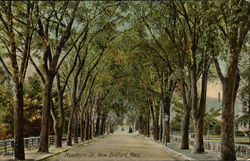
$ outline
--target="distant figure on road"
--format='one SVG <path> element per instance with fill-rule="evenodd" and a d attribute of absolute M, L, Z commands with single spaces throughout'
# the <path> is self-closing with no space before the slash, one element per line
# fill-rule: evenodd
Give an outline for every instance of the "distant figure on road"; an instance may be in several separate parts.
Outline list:
<path fill-rule="evenodd" d="M 129 133 L 132 133 L 133 131 L 131 126 L 129 129 Z"/>
<path fill-rule="evenodd" d="M 124 128 L 122 126 L 122 131 L 124 131 Z"/>

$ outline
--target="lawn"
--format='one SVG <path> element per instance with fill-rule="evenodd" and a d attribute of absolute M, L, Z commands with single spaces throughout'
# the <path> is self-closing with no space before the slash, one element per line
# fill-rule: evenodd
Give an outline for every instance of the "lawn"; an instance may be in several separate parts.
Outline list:
<path fill-rule="evenodd" d="M 249 137 L 235 137 L 235 143 L 240 144 L 250 144 L 250 140 Z M 221 141 L 221 139 L 220 135 L 211 135 L 207 136 L 209 135 L 204 135 L 204 139 L 206 140 L 213 141 Z"/>

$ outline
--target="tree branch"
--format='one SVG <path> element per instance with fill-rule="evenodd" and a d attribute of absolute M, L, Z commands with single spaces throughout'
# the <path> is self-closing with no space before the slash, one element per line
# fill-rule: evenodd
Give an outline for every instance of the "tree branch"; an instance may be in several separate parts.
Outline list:
<path fill-rule="evenodd" d="M 218 61 L 213 52 L 212 55 L 215 67 L 216 67 L 216 69 L 221 81 L 224 82 L 225 80 L 225 78 L 222 72 Z"/>
<path fill-rule="evenodd" d="M 0 57 L 0 61 L 2 65 L 8 74 L 13 78 L 13 75 L 12 74 L 4 62 L 2 58 L 3 57 Z"/>
<path fill-rule="evenodd" d="M 45 83 L 45 79 L 42 73 L 34 61 L 32 57 L 29 58 L 31 59 L 29 59 L 34 67 L 36 71 L 40 77 L 44 85 Z"/>

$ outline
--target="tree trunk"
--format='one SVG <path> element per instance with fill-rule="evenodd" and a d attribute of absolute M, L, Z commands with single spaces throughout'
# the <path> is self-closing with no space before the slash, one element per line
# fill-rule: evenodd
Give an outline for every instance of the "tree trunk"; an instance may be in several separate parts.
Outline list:
<path fill-rule="evenodd" d="M 62 146 L 63 129 L 64 125 L 64 118 L 65 120 L 64 116 L 63 101 L 63 92 L 61 91 L 60 82 L 60 78 L 58 74 L 57 77 L 57 83 L 58 89 L 59 105 L 59 119 L 58 121 L 54 120 L 55 128 L 56 126 L 55 132 L 56 136 L 55 137 L 55 145 L 57 148 L 61 148 Z"/>
<path fill-rule="evenodd" d="M 89 138 L 91 141 L 92 137 L 92 129 L 93 131 L 92 126 L 92 122 L 91 115 L 90 113 L 89 120 Z"/>
<path fill-rule="evenodd" d="M 222 139 L 221 144 L 221 157 L 223 161 L 232 161 L 236 160 L 236 156 L 234 142 L 234 106 L 237 92 L 239 85 L 240 78 L 239 73 L 236 72 L 238 71 L 233 71 L 232 67 L 230 65 L 228 73 L 228 77 L 223 83 L 222 81 L 223 89 L 223 93 L 222 110 L 221 135 Z"/>
<path fill-rule="evenodd" d="M 62 121 L 59 121 L 57 134 L 55 138 L 55 146 L 59 148 L 62 147 L 62 143 L 63 131 L 63 127 L 64 123 L 63 122 L 65 121 L 60 120 Z"/>
<path fill-rule="evenodd" d="M 182 86 L 181 89 L 182 93 L 181 91 L 182 96 L 184 112 L 184 117 L 182 121 L 181 134 L 182 132 L 182 139 L 180 149 L 189 149 L 189 127 L 190 121 L 191 103 L 190 92 L 185 83 L 185 80 L 182 80 L 181 85 Z"/>
<path fill-rule="evenodd" d="M 58 121 L 58 119 L 55 115 L 55 112 L 53 111 L 51 111 L 51 113 L 53 121 L 53 127 L 55 134 L 55 147 L 57 148 L 61 148 L 62 146 L 63 129 L 64 119 L 63 121 L 64 117 L 60 114 L 61 115 L 59 119 Z M 53 103 L 52 106 L 52 110 L 54 110 L 53 107 Z"/>
<path fill-rule="evenodd" d="M 139 131 L 139 120 L 137 118 L 135 126 L 135 131 Z"/>
<path fill-rule="evenodd" d="M 106 117 L 103 113 L 101 120 L 101 135 L 104 135 L 105 133 L 105 127 Z"/>
<path fill-rule="evenodd" d="M 148 113 L 146 125 L 147 129 L 146 127 L 147 132 L 147 136 L 150 137 L 150 114 Z"/>
<path fill-rule="evenodd" d="M 165 131 L 165 144 L 167 145 L 168 142 L 170 142 L 170 119 L 168 115 L 168 119 L 165 121 L 164 125 L 165 129 L 164 127 Z"/>
<path fill-rule="evenodd" d="M 58 148 L 62 147 L 62 142 L 63 128 L 60 126 L 63 124 L 61 124 L 59 119 L 58 121 L 55 115 L 55 113 L 53 107 L 54 109 L 53 104 L 52 102 L 51 106 L 52 104 L 51 109 L 51 113 L 53 121 L 53 129 L 55 133 L 55 147 Z M 51 126 L 52 121 L 51 120 L 49 125 Z M 49 128 L 50 130 L 50 127 Z"/>
<path fill-rule="evenodd" d="M 62 143 L 63 131 L 62 132 L 63 129 L 57 125 L 56 126 L 55 128 L 54 126 L 55 136 L 55 147 L 57 148 L 61 148 L 62 147 Z"/>
<path fill-rule="evenodd" d="M 207 90 L 207 79 L 209 67 L 208 61 L 206 57 L 204 58 L 203 69 L 204 69 L 203 72 L 202 77 L 201 92 L 200 101 L 197 113 L 197 115 L 194 119 L 195 139 L 194 153 L 203 153 L 205 152 L 203 140 L 204 121 L 204 117 L 206 109 L 206 100 L 207 94 L 206 96 Z"/>
<path fill-rule="evenodd" d="M 94 106 L 91 106 L 90 112 L 89 115 L 90 124 L 89 122 L 90 129 L 89 138 L 92 139 L 93 137 L 93 126 L 94 128 L 93 124 L 94 126 L 94 122 L 93 119 L 94 121 L 93 117 L 94 113 L 93 114 L 94 109 L 93 111 Z"/>
<path fill-rule="evenodd" d="M 87 132 L 88 125 L 88 121 L 87 114 L 85 112 L 85 116 L 84 129 L 84 135 L 85 133 L 84 139 L 87 140 L 87 137 L 88 133 L 87 135 L 88 130 Z"/>
<path fill-rule="evenodd" d="M 153 102 L 149 101 L 149 104 L 151 111 L 153 122 L 153 128 L 154 126 L 153 130 L 154 140 L 158 140 L 160 138 L 158 137 L 159 135 L 158 131 L 159 132 L 158 128 L 159 130 L 158 125 L 159 117 L 159 113 L 158 108 L 154 108 Z"/>
<path fill-rule="evenodd" d="M 71 109 L 70 115 L 68 123 L 67 132 L 67 144 L 68 146 L 72 146 L 72 136 L 73 124 L 73 120 L 76 106 L 75 108 L 75 104 L 70 105 L 72 106 Z"/>
<path fill-rule="evenodd" d="M 159 112 L 160 109 L 158 105 L 155 113 L 156 113 L 156 140 L 159 140 L 160 131 L 159 128 L 159 118 L 160 110 Z"/>
<path fill-rule="evenodd" d="M 231 161 L 232 160 L 236 160 L 235 154 L 234 141 L 234 108 L 232 97 L 231 99 L 228 95 L 227 89 L 224 89 L 223 92 L 223 96 L 222 115 L 222 120 L 221 135 L 222 139 L 221 144 L 221 156 L 223 160 Z M 225 88 L 229 88 L 228 86 Z M 231 89 L 231 86 L 230 87 Z"/>
<path fill-rule="evenodd" d="M 85 139 L 88 140 L 89 140 L 89 120 L 90 122 L 89 117 L 88 111 L 86 114 L 86 120 L 85 129 L 86 135 Z"/>
<path fill-rule="evenodd" d="M 183 117 L 182 124 L 182 138 L 181 145 L 180 149 L 189 149 L 189 131 L 190 115 L 190 110 L 185 110 L 184 119 Z"/>
<path fill-rule="evenodd" d="M 154 119 L 153 122 L 153 137 L 155 141 L 156 139 L 156 125 L 154 124 L 156 124 Z"/>
<path fill-rule="evenodd" d="M 78 115 L 79 114 L 75 113 L 74 126 L 74 142 L 75 144 L 78 143 Z"/>
<path fill-rule="evenodd" d="M 105 132 L 108 134 L 110 134 L 109 128 L 110 130 L 110 125 L 109 121 L 107 122 L 106 123 L 106 127 Z"/>
<path fill-rule="evenodd" d="M 146 121 L 142 115 L 141 117 L 140 115 L 139 120 L 140 124 L 139 122 L 140 126 L 139 133 L 146 136 L 147 134 L 147 118 Z"/>
<path fill-rule="evenodd" d="M 158 140 L 158 121 L 156 120 L 153 121 L 154 127 L 154 140 Z"/>
<path fill-rule="evenodd" d="M 144 120 L 143 118 L 142 123 L 142 128 L 141 126 L 142 130 L 142 133 L 145 137 L 147 134 L 147 120 Z"/>
<path fill-rule="evenodd" d="M 38 152 L 49 152 L 48 150 L 48 146 L 49 128 L 50 110 L 51 91 L 52 90 L 53 80 L 53 76 L 47 76 L 47 80 L 46 78 L 45 83 L 43 97 L 43 102 L 42 119 L 41 129 L 40 138 L 40 143 L 39 147 Z"/>
<path fill-rule="evenodd" d="M 167 117 L 169 118 L 165 121 L 166 127 L 166 132 L 165 130 L 166 133 L 165 135 L 166 139 L 165 137 L 166 143 L 169 142 L 170 142 L 170 116 Z"/>
<path fill-rule="evenodd" d="M 100 124 L 100 116 L 98 114 L 96 122 L 96 127 L 95 130 L 96 128 L 95 133 L 95 137 L 99 136 Z"/>
<path fill-rule="evenodd" d="M 139 134 L 141 134 L 143 133 L 143 127 L 142 116 L 140 114 L 139 119 L 139 130 L 138 128 Z"/>
<path fill-rule="evenodd" d="M 82 142 L 84 142 L 85 138 L 85 124 L 84 115 L 82 112 L 80 115 L 80 137 Z"/>
<path fill-rule="evenodd" d="M 204 153 L 205 151 L 203 141 L 203 117 L 200 118 L 195 120 L 195 126 L 194 124 L 195 128 L 194 126 L 195 130 L 195 140 L 194 153 Z"/>
<path fill-rule="evenodd" d="M 55 139 L 55 147 L 57 148 L 61 148 L 62 147 L 62 143 L 63 131 L 63 127 L 61 123 L 60 124 L 60 120 L 59 122 L 56 120 L 52 120 L 54 121 L 54 125 Z"/>
<path fill-rule="evenodd" d="M 86 123 L 85 128 L 86 126 L 86 138 L 84 139 L 89 140 L 89 119 L 88 114 L 87 112 L 86 119 Z"/>
<path fill-rule="evenodd" d="M 161 110 L 160 115 L 160 132 L 159 139 L 162 143 L 163 135 L 163 110 L 162 112 L 163 107 L 159 108 L 161 109 L 160 112 Z"/>
<path fill-rule="evenodd" d="M 23 97 L 23 84 L 19 83 L 15 83 L 15 99 L 14 116 L 14 137 L 15 141 L 14 148 L 15 152 L 14 155 L 15 159 L 22 160 L 26 159 L 25 158 L 24 147 L 24 137 L 23 128 L 24 130 L 23 123 L 23 104 L 24 106 Z"/>
<path fill-rule="evenodd" d="M 167 145 L 167 142 L 170 142 L 170 107 L 171 101 L 170 97 L 171 97 L 173 96 L 169 96 L 165 98 L 164 101 L 164 116 L 165 114 L 164 118 L 164 122 L 165 136 L 164 135 L 165 139 L 165 145 Z"/>

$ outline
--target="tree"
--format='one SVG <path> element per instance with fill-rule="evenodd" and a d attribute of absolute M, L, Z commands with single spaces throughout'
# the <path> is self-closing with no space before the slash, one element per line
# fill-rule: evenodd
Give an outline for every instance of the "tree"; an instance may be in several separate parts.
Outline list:
<path fill-rule="evenodd" d="M 23 87 L 27 69 L 29 59 L 32 45 L 32 41 L 34 31 L 33 27 L 34 23 L 32 17 L 34 14 L 34 2 L 30 2 L 24 3 L 21 2 L 17 3 L 13 3 L 12 1 L 6 2 L 2 1 L 0 4 L 1 9 L 0 16 L 1 27 L 2 26 L 4 30 L 1 30 L 1 40 L 4 47 L 4 52 L 5 54 L 0 56 L 0 61 L 2 65 L 6 71 L 10 76 L 15 85 L 15 104 L 13 114 L 14 112 L 14 137 L 15 141 L 14 150 L 15 148 L 14 154 L 15 158 L 21 160 L 25 160 L 24 148 L 23 115 L 24 98 Z M 8 66 L 5 62 L 5 57 L 9 58 L 11 66 Z"/>
<path fill-rule="evenodd" d="M 221 51 L 227 53 L 225 61 L 227 65 L 225 75 L 223 75 L 220 65 L 216 56 L 222 53 L 217 53 L 220 49 L 214 49 L 214 63 L 216 67 L 219 78 L 220 78 L 223 90 L 222 109 L 221 135 L 222 139 L 221 144 L 221 156 L 222 160 L 228 160 L 226 161 L 236 160 L 235 148 L 234 143 L 234 107 L 236 96 L 239 86 L 240 78 L 238 64 L 240 59 L 240 55 L 242 51 L 242 48 L 246 40 L 246 37 L 250 28 L 250 3 L 246 1 L 241 1 L 232 0 L 225 2 L 213 2 L 212 5 L 214 5 L 216 9 L 215 13 L 217 18 L 213 17 L 214 19 L 214 23 L 218 24 L 218 27 L 222 36 L 221 38 L 225 41 L 226 50 Z"/>
<path fill-rule="evenodd" d="M 61 62 L 63 61 L 70 51 L 71 49 L 65 53 L 64 57 L 62 52 L 70 37 L 72 30 L 79 2 L 74 3 L 66 2 L 61 3 L 53 2 L 50 3 L 46 2 L 36 3 L 37 12 L 36 10 L 37 25 L 38 27 L 36 31 L 37 35 L 37 42 L 40 46 L 37 46 L 38 51 L 42 51 L 42 60 L 41 65 L 42 71 L 40 71 L 38 67 L 32 59 L 32 62 L 35 68 L 44 84 L 43 97 L 42 123 L 41 129 L 39 152 L 48 152 L 48 140 L 49 124 L 51 101 L 51 92 L 53 84 L 54 79 L 60 67 Z M 56 23 L 56 27 L 53 27 L 52 23 Z M 61 23 L 65 20 L 67 23 L 65 24 Z M 64 58 L 59 59 L 61 55 Z"/>

